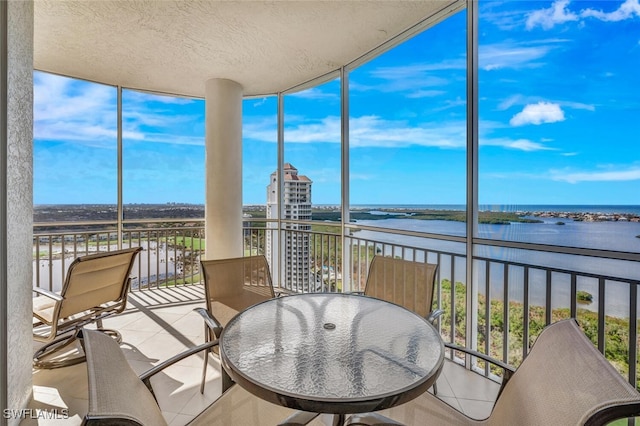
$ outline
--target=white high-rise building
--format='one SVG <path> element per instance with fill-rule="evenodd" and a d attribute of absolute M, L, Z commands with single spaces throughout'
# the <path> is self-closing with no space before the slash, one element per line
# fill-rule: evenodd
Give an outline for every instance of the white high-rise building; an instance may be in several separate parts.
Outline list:
<path fill-rule="evenodd" d="M 275 231 L 268 230 L 266 242 L 267 257 L 270 262 L 277 262 L 279 250 L 283 250 L 280 268 L 271 268 L 274 272 L 273 280 L 286 288 L 300 291 L 304 290 L 308 291 L 313 289 L 315 285 L 315 277 L 311 272 L 310 233 L 311 225 L 284 222 L 280 235 Z M 298 170 L 289 163 L 284 163 L 283 203 L 282 216 L 283 221 L 295 220 L 310 221 L 312 217 L 311 187 L 312 181 L 306 176 L 298 174 Z M 278 171 L 271 173 L 269 185 L 267 187 L 267 207 L 266 215 L 267 219 L 276 219 L 278 215 Z M 267 228 L 277 228 L 277 223 L 268 223 Z"/>

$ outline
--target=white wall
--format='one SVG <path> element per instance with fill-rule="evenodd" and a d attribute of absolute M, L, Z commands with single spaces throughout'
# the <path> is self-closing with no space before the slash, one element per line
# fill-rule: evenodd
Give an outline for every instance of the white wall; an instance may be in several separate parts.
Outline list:
<path fill-rule="evenodd" d="M 6 258 L 6 284 L 7 290 L 6 311 L 7 323 L 2 325 L 7 331 L 7 352 L 0 354 L 7 371 L 7 408 L 14 409 L 25 408 L 32 394 L 32 378 L 31 363 L 33 348 L 31 329 L 32 243 L 32 218 L 33 214 L 32 193 L 33 172 L 32 161 L 33 127 L 33 1 L 8 1 L 7 6 L 7 40 L 8 50 L 6 59 L 7 75 L 6 170 L 2 170 L 6 180 L 6 209 L 2 209 L 6 217 L 6 229 L 0 229 L 6 237 L 7 250 L 0 255 Z M 8 424 L 18 424 L 18 419 L 9 419 Z"/>

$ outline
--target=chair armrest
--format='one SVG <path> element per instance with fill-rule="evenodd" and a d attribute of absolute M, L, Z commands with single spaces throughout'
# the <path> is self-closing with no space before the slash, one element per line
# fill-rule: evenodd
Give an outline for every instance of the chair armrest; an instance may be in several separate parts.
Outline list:
<path fill-rule="evenodd" d="M 516 369 L 509 365 L 501 361 L 495 359 L 487 355 L 471 349 L 467 348 L 451 343 L 445 343 L 445 347 L 453 350 L 463 352 L 474 357 L 480 358 L 484 361 L 497 366 L 502 369 L 504 373 L 500 387 L 497 397 L 499 397 L 506 384 L 512 376 L 515 373 Z"/>
<path fill-rule="evenodd" d="M 293 294 L 298 294 L 285 288 L 279 287 L 277 292 L 275 287 L 274 290 L 274 294 L 276 298 L 281 297 L 285 297 L 289 296 Z"/>
<path fill-rule="evenodd" d="M 441 316 L 444 314 L 444 310 L 440 309 L 437 309 L 433 311 L 425 318 L 432 324 L 436 324 L 435 323 L 439 318 Z"/>
<path fill-rule="evenodd" d="M 41 288 L 33 288 L 32 290 L 33 292 L 50 298 L 56 301 L 62 301 L 63 297 L 58 294 L 55 293 Z"/>
<path fill-rule="evenodd" d="M 506 372 L 511 374 L 515 372 L 515 368 L 501 361 L 495 359 L 487 355 L 474 350 L 450 343 L 445 343 L 445 347 L 457 351 L 463 352 L 470 355 L 481 359 L 486 362 L 493 364 L 501 368 Z"/>
<path fill-rule="evenodd" d="M 219 321 L 205 308 L 195 308 L 193 310 L 202 316 L 206 326 L 213 332 L 215 336 L 219 337 L 221 333 L 223 328 Z"/>
<path fill-rule="evenodd" d="M 214 340 L 193 347 L 174 356 L 168 359 L 139 375 L 139 379 L 144 382 L 147 387 L 151 390 L 150 379 L 152 377 L 166 368 L 188 357 L 213 347 L 219 345 L 219 340 Z"/>

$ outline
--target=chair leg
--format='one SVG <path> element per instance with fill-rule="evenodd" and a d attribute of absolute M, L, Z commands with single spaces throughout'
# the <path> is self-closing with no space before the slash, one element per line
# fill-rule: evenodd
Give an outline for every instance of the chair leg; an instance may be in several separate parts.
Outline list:
<path fill-rule="evenodd" d="M 203 394 L 205 386 L 207 369 L 208 365 L 208 361 L 210 350 L 211 349 L 206 349 L 204 352 L 204 362 L 203 367 L 201 384 L 200 389 L 200 393 Z M 205 339 L 205 343 L 208 343 L 210 340 L 210 334 L 209 329 L 205 323 L 204 329 Z"/>
<path fill-rule="evenodd" d="M 122 337 L 121 333 L 116 330 L 111 329 L 97 328 L 97 330 L 103 333 L 108 335 L 118 342 L 118 344 L 122 343 Z"/>
<path fill-rule="evenodd" d="M 73 334 L 63 336 L 46 344 L 34 353 L 33 358 L 33 366 L 38 369 L 54 369 L 73 365 L 81 363 L 86 360 L 84 353 L 58 360 L 44 360 L 44 358 L 76 342 L 80 330 L 76 330 Z M 120 344 L 122 340 L 121 334 L 117 330 L 99 329 L 98 330 L 110 336 Z"/>
<path fill-rule="evenodd" d="M 434 395 L 437 395 L 437 382 L 434 382 L 433 387 Z"/>
<path fill-rule="evenodd" d="M 53 360 L 45 361 L 44 358 L 72 344 L 76 341 L 77 333 L 70 335 L 61 337 L 46 344 L 34 353 L 33 358 L 33 366 L 38 369 L 54 369 L 77 364 L 85 361 L 84 355 L 68 358 L 61 360 Z"/>

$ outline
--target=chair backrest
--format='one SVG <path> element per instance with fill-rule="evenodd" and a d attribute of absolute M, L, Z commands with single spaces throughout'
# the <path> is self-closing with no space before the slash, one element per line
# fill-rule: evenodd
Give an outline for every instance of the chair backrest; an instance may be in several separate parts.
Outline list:
<path fill-rule="evenodd" d="M 574 319 L 561 321 L 549 326 L 543 330 L 535 342 L 530 352 L 505 386 L 488 420 L 488 424 L 495 425 L 517 424 L 522 425 L 570 425 L 603 424 L 612 419 L 637 415 L 640 411 L 640 395 L 603 356 L 581 330 Z"/>
<path fill-rule="evenodd" d="M 228 312 L 221 313 L 217 312 L 223 305 L 235 311 L 241 311 L 252 305 L 275 297 L 268 262 L 262 254 L 254 256 L 201 261 L 202 270 L 204 274 L 205 284 L 205 293 L 207 301 L 207 308 L 224 326 L 230 318 Z"/>
<path fill-rule="evenodd" d="M 61 293 L 63 299 L 59 308 L 58 318 L 64 318 L 100 305 L 111 302 L 125 302 L 129 286 L 129 276 L 137 254 L 143 248 L 135 247 L 114 251 L 98 253 L 80 257 L 74 260 L 69 267 Z"/>
<path fill-rule="evenodd" d="M 98 330 L 82 329 L 81 336 L 86 356 L 87 364 L 89 395 L 89 403 L 88 412 L 82 423 L 86 425 L 153 425 L 163 425 L 167 424 L 151 392 L 139 378 L 130 366 L 116 340 Z"/>
<path fill-rule="evenodd" d="M 439 265 L 381 256 L 374 256 L 369 269 L 365 289 L 365 295 L 371 296 L 397 304 L 415 312 L 425 318 L 432 310 L 436 272 Z"/>

